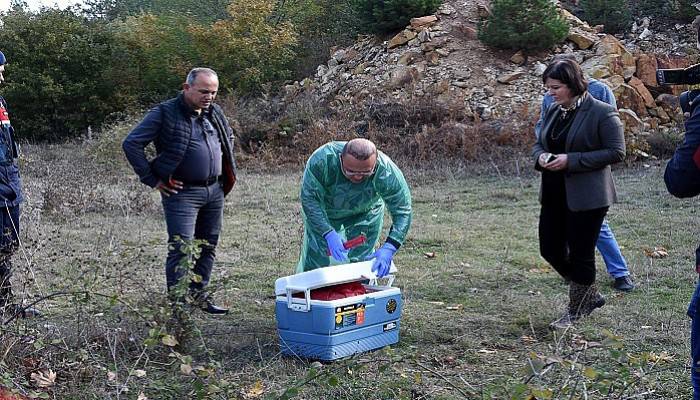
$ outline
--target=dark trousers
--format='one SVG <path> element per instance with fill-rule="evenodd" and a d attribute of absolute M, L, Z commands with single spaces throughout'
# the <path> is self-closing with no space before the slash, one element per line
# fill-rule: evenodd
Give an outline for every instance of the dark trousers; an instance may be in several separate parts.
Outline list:
<path fill-rule="evenodd" d="M 162 201 L 168 233 L 168 253 L 166 261 L 166 282 L 169 289 L 175 285 L 188 271 L 187 261 L 194 261 L 193 273 L 201 277 L 201 281 L 191 281 L 189 285 L 192 290 L 203 289 L 209 282 L 215 257 L 215 251 L 221 230 L 223 215 L 224 195 L 221 183 L 217 182 L 209 186 L 186 186 L 175 194 L 168 196 L 162 196 Z M 181 247 L 195 238 L 206 242 L 200 246 L 201 252 L 196 260 L 186 259 Z"/>
<path fill-rule="evenodd" d="M 596 271 L 595 266 L 595 248 L 601 226 L 607 212 L 608 207 L 576 212 L 570 211 L 564 202 L 557 202 L 553 204 L 542 205 L 539 223 L 539 242 L 541 256 L 562 276 L 576 283 L 584 285 L 594 284 Z"/>
<path fill-rule="evenodd" d="M 6 207 L 0 203 L 0 227 L 1 231 L 0 236 L 0 307 L 10 298 L 12 293 L 10 280 L 12 273 L 12 269 L 11 258 L 18 245 L 20 210 L 20 206 Z"/>
<path fill-rule="evenodd" d="M 691 381 L 694 391 L 694 400 L 700 400 L 700 307 L 698 307 L 698 303 L 700 300 L 700 280 L 699 280 L 688 308 L 688 315 L 691 319 L 691 359 L 692 363 L 691 368 Z"/>

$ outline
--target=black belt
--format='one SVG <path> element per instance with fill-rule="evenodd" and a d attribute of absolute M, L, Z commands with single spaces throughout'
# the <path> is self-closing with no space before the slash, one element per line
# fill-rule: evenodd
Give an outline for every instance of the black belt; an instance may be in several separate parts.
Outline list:
<path fill-rule="evenodd" d="M 194 186 L 207 187 L 222 181 L 222 176 L 215 176 L 204 180 L 184 181 L 183 180 L 183 185 L 186 186 Z M 173 179 L 180 180 L 176 178 L 175 178 Z"/>

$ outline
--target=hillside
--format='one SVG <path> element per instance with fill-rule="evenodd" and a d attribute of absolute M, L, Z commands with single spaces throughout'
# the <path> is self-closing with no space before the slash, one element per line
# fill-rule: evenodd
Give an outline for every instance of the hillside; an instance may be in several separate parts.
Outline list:
<path fill-rule="evenodd" d="M 380 135 L 388 129 L 403 133 L 423 135 L 427 138 L 459 139 L 445 152 L 470 158 L 474 132 L 491 137 L 500 145 L 522 148 L 531 136 L 544 90 L 540 76 L 555 53 L 572 53 L 589 76 L 603 81 L 614 90 L 626 129 L 631 157 L 647 157 L 650 150 L 658 152 L 665 150 L 651 148 L 655 143 L 654 136 L 678 132 L 681 128 L 682 116 L 675 97 L 684 87 L 658 88 L 654 73 L 657 68 L 680 68 L 700 61 L 695 49 L 690 25 L 666 23 L 645 18 L 634 24 L 628 33 L 617 37 L 602 33 L 602 26 L 592 27 L 561 7 L 561 12 L 570 23 L 571 29 L 567 41 L 550 52 L 528 54 L 521 51 L 506 51 L 489 48 L 477 39 L 477 22 L 490 13 L 487 1 L 446 0 L 434 15 L 414 19 L 406 29 L 392 37 L 380 38 L 369 36 L 362 37 L 352 46 L 335 50 L 326 64 L 319 66 L 315 75 L 285 87 L 285 103 L 293 103 L 308 96 L 330 107 L 336 115 L 349 121 L 344 127 L 352 127 L 355 134 Z"/>

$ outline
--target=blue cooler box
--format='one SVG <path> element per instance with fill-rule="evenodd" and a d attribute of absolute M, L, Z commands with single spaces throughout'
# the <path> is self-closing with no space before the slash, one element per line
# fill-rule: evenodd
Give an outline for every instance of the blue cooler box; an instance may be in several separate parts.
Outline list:
<path fill-rule="evenodd" d="M 275 311 L 281 350 L 283 354 L 322 360 L 332 360 L 398 343 L 402 303 L 400 288 L 392 287 L 394 276 L 388 274 L 388 284 L 379 286 L 375 273 L 371 271 L 372 261 L 366 261 L 322 268 L 277 279 L 275 283 L 276 305 Z M 364 285 L 367 290 L 366 294 L 328 301 L 314 300 L 309 299 L 311 290 L 338 284 L 368 280 L 369 284 Z M 397 270 L 392 263 L 390 274 Z"/>

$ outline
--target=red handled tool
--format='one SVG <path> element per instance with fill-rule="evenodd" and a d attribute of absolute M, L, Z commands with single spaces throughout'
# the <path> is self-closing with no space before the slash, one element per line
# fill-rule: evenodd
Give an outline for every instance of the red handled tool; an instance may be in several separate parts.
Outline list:
<path fill-rule="evenodd" d="M 364 234 L 360 234 L 360 235 L 356 237 L 345 242 L 344 241 L 343 247 L 347 250 L 357 247 L 365 243 L 367 238 Z M 327 255 L 329 256 L 331 255 L 330 250 L 327 250 Z"/>

